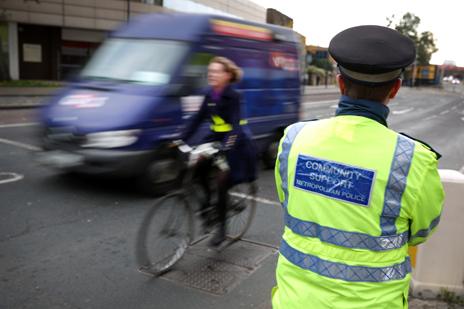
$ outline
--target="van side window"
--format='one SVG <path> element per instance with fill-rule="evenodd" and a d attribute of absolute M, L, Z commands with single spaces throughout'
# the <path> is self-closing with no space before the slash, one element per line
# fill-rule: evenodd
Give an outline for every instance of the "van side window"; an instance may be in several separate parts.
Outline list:
<path fill-rule="evenodd" d="M 207 68 L 210 61 L 214 56 L 213 54 L 205 52 L 198 52 L 193 54 L 187 63 L 184 69 L 183 76 L 185 76 L 189 82 L 193 83 L 193 87 L 196 93 L 197 92 L 207 87 Z"/>

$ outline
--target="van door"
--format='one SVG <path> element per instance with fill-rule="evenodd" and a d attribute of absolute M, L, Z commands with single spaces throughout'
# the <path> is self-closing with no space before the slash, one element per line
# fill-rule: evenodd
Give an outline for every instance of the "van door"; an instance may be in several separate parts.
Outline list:
<path fill-rule="evenodd" d="M 299 61 L 297 51 L 294 44 L 286 43 L 281 43 L 273 46 L 269 53 L 270 73 L 270 99 L 275 102 L 276 108 L 274 112 L 281 115 L 282 122 L 286 120 L 292 122 L 298 117 L 298 103 L 300 95 L 299 66 Z"/>

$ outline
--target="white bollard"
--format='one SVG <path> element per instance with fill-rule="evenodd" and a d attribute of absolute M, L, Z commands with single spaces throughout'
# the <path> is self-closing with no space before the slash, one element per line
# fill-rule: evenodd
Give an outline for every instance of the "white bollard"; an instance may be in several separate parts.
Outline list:
<path fill-rule="evenodd" d="M 457 171 L 451 170 L 441 170 L 439 171 L 445 192 L 445 202 L 440 222 L 435 233 L 425 243 L 414 248 L 410 248 L 413 267 L 411 290 L 413 296 L 425 298 L 436 298 L 440 296 L 443 298 L 453 298 L 457 296 L 464 297 L 464 175 Z"/>

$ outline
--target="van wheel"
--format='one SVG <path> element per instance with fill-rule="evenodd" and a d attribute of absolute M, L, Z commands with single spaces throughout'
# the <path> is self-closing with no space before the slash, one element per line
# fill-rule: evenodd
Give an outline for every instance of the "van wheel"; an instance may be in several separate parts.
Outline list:
<path fill-rule="evenodd" d="M 150 162 L 140 180 L 140 185 L 143 191 L 148 194 L 153 196 L 157 196 L 165 194 L 174 188 L 178 180 L 179 174 L 179 168 L 178 164 L 176 160 L 172 158 L 159 158 L 161 159 L 156 159 Z"/>
<path fill-rule="evenodd" d="M 281 132 L 280 134 L 276 134 L 268 144 L 263 154 L 263 163 L 266 169 L 272 169 L 274 168 L 277 157 L 278 149 L 280 140 L 282 136 Z"/>

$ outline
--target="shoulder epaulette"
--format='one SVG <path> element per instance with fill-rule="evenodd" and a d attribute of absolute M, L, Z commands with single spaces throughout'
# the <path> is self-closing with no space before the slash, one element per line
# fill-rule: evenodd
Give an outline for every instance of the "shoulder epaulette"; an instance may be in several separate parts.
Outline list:
<path fill-rule="evenodd" d="M 420 143 L 425 147 L 436 155 L 436 159 L 439 160 L 442 156 L 442 155 L 430 146 L 430 145 L 423 141 L 413 137 L 405 133 L 402 132 L 398 133 L 409 138 Z"/>

